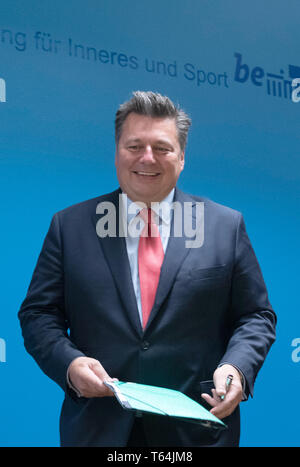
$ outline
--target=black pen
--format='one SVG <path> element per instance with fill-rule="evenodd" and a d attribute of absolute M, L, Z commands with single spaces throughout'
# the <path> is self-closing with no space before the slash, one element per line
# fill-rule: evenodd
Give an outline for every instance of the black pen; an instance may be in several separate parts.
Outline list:
<path fill-rule="evenodd" d="M 228 375 L 226 379 L 225 386 L 226 394 L 231 384 L 233 379 L 233 375 Z M 223 396 L 220 396 L 221 400 L 223 401 L 225 397 L 225 395 L 221 395 Z"/>

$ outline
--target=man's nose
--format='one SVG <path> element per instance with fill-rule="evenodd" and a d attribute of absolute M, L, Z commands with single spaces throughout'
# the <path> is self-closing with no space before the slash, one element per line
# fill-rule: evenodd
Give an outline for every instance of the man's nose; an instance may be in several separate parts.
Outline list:
<path fill-rule="evenodd" d="M 151 145 L 148 145 L 144 147 L 142 153 L 141 158 L 143 161 L 144 162 L 154 162 L 154 160 L 155 160 L 153 151 Z"/>

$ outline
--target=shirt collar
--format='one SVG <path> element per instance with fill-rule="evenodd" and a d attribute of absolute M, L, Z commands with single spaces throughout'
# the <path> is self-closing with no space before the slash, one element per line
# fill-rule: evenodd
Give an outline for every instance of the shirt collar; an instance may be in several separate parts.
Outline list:
<path fill-rule="evenodd" d="M 165 224 L 170 224 L 171 218 L 171 208 L 174 197 L 175 189 L 174 187 L 169 194 L 160 202 L 151 203 L 151 207 L 155 213 Z M 127 214 L 127 224 L 129 224 L 133 218 L 137 215 L 141 208 L 138 204 L 134 202 L 126 195 L 123 192 L 121 195 L 122 204 L 122 208 Z"/>

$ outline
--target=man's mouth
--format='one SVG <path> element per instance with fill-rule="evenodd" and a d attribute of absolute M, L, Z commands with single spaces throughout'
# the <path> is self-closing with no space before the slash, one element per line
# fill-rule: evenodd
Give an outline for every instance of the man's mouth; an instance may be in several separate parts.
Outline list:
<path fill-rule="evenodd" d="M 147 176 L 150 177 L 154 177 L 159 175 L 159 173 L 157 172 L 152 172 L 138 171 L 134 171 L 135 174 L 147 177 Z"/>

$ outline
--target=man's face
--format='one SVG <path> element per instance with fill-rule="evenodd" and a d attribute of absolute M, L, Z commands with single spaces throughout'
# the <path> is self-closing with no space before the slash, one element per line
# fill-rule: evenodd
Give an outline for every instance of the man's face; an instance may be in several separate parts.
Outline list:
<path fill-rule="evenodd" d="M 117 175 L 121 188 L 128 196 L 132 201 L 141 201 L 149 205 L 152 202 L 159 202 L 163 200 L 174 187 L 180 174 L 184 167 L 184 153 L 180 148 L 175 120 L 170 118 L 154 118 L 134 113 L 130 113 L 124 122 L 119 142 L 116 150 L 115 163 L 117 171 Z"/>

